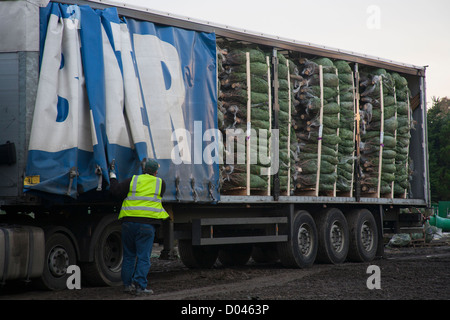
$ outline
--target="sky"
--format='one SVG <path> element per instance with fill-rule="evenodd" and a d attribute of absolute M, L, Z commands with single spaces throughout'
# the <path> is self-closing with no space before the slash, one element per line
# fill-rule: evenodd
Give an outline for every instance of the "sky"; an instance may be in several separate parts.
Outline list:
<path fill-rule="evenodd" d="M 112 0 L 121 5 L 133 5 L 210 22 L 214 24 L 225 25 L 239 29 L 249 30 L 280 37 L 373 56 L 417 66 L 426 66 L 427 108 L 431 107 L 432 97 L 450 97 L 450 0 L 332 0 L 279 0 L 275 1 L 259 0 Z"/>

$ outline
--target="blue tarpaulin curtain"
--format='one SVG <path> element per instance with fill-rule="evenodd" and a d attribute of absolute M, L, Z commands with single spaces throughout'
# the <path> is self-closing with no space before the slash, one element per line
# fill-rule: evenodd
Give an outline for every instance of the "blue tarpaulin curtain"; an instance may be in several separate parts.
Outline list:
<path fill-rule="evenodd" d="M 214 201 L 219 199 L 219 173 L 217 161 L 210 161 L 211 157 L 217 160 L 217 103 L 215 35 L 119 17 L 116 8 L 94 10 L 88 6 L 69 5 L 50 2 L 48 6 L 40 11 L 41 50 L 40 75 L 29 145 L 24 191 L 37 191 L 76 198 L 79 194 L 98 189 L 107 189 L 109 184 L 108 169 L 114 159 L 119 182 L 141 172 L 141 161 L 147 158 L 156 158 L 160 164 L 158 175 L 166 181 L 165 200 L 192 201 Z M 203 150 L 214 150 L 211 155 Z"/>

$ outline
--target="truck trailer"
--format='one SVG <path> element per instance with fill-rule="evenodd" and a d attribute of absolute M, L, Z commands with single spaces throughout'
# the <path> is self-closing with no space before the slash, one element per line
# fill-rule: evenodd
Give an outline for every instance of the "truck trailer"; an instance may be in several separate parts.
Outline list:
<path fill-rule="evenodd" d="M 430 195 L 427 146 L 425 68 L 370 56 L 177 16 L 144 8 L 99 1 L 65 0 L 0 1 L 0 282 L 17 279 L 34 280 L 52 291 L 66 288 L 69 266 L 79 265 L 83 280 L 93 285 L 119 285 L 122 259 L 121 230 L 118 214 L 122 203 L 109 193 L 109 171 L 113 163 L 119 182 L 142 172 L 142 162 L 151 157 L 160 163 L 158 174 L 166 183 L 163 205 L 171 217 L 158 229 L 157 240 L 165 246 L 161 256 L 171 257 L 176 247 L 183 263 L 189 268 L 210 268 L 218 261 L 225 266 L 246 264 L 250 258 L 258 262 L 280 260 L 284 267 L 309 268 L 317 261 L 336 264 L 348 261 L 370 261 L 383 254 L 383 235 L 387 229 L 398 229 L 404 223 L 421 223 L 419 216 L 401 212 L 411 207 L 430 207 Z"/>

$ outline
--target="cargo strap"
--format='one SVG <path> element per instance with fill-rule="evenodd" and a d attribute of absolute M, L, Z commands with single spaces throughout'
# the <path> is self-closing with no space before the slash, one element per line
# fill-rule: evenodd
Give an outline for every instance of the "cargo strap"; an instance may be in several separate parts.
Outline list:
<path fill-rule="evenodd" d="M 98 165 L 97 164 L 95 171 L 96 176 L 97 174 L 97 187 L 96 191 L 102 191 L 102 170 L 100 166 Z"/>
<path fill-rule="evenodd" d="M 213 201 L 215 202 L 216 200 L 213 193 L 213 185 L 211 181 L 210 181 L 208 185 L 208 188 L 209 194 L 212 200 Z"/>
<path fill-rule="evenodd" d="M 70 195 L 73 183 L 74 178 L 78 176 L 77 168 L 76 167 L 72 167 L 69 172 L 69 185 L 67 190 L 66 195 Z"/>
<path fill-rule="evenodd" d="M 180 201 L 180 190 L 179 186 L 180 182 L 180 178 L 178 177 L 176 177 L 175 181 L 176 195 L 176 199 L 179 203 Z"/>
<path fill-rule="evenodd" d="M 198 196 L 195 186 L 195 180 L 192 176 L 191 181 L 191 185 L 193 196 L 194 203 L 195 202 L 199 201 L 198 200 Z"/>

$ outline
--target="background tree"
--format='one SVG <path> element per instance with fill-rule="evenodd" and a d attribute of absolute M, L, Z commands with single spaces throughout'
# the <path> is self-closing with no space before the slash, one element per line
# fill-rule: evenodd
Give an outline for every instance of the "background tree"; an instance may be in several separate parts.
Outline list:
<path fill-rule="evenodd" d="M 441 98 L 432 97 L 433 104 L 427 113 L 428 136 L 429 148 L 429 166 L 430 172 L 431 198 L 433 202 L 444 201 L 450 200 L 450 109 L 450 101 L 447 97 Z"/>

